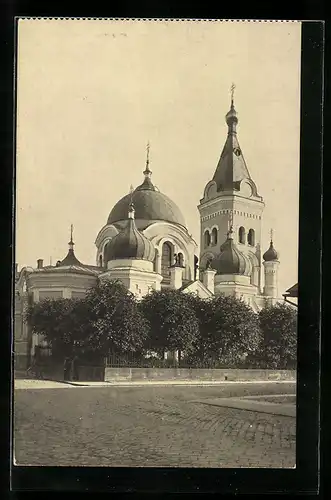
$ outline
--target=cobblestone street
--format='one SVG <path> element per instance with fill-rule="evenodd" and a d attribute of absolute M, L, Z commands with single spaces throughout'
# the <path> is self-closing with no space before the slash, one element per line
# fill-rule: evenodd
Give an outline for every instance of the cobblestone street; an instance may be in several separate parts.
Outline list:
<path fill-rule="evenodd" d="M 266 405 L 295 405 L 295 384 L 227 384 L 211 387 L 84 387 L 29 389 L 15 389 L 14 421 L 15 455 L 16 465 L 139 466 L 176 467 L 295 467 L 295 417 L 217 405 L 221 398 L 241 398 L 251 396 L 246 400 L 266 401 Z"/>

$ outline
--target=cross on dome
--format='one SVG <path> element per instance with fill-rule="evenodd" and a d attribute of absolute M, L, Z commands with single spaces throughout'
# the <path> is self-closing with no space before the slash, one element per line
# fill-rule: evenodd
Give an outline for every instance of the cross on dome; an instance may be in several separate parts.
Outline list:
<path fill-rule="evenodd" d="M 233 82 L 230 88 L 231 96 L 231 106 L 233 106 L 234 98 L 234 91 L 236 87 L 236 86 Z"/>

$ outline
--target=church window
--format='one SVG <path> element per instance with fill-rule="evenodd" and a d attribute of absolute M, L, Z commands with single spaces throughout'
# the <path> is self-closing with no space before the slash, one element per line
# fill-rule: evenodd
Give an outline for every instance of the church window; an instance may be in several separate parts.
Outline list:
<path fill-rule="evenodd" d="M 245 228 L 244 227 L 240 227 L 239 229 L 238 240 L 239 238 L 239 243 L 245 244 L 246 236 L 245 232 Z"/>
<path fill-rule="evenodd" d="M 207 230 L 204 234 L 204 243 L 205 247 L 208 247 L 210 245 L 211 241 L 211 239 L 209 231 Z"/>
<path fill-rule="evenodd" d="M 213 245 L 217 245 L 217 229 L 215 228 L 214 227 L 212 231 L 211 240 Z"/>
<path fill-rule="evenodd" d="M 250 229 L 248 233 L 248 244 L 252 246 L 255 246 L 255 231 L 252 229 Z"/>
<path fill-rule="evenodd" d="M 184 267 L 184 258 L 182 253 L 178 253 L 178 262 L 179 266 Z"/>
<path fill-rule="evenodd" d="M 162 248 L 161 269 L 161 273 L 163 277 L 167 277 L 170 276 L 170 267 L 172 263 L 171 256 L 171 248 L 170 244 L 166 242 L 167 243 L 164 243 Z"/>

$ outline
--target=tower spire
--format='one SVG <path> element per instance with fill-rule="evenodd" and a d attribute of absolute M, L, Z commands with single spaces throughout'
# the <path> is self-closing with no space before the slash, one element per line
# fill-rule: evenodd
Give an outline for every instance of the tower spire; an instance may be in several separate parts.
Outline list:
<path fill-rule="evenodd" d="M 273 241 L 273 230 L 271 227 L 270 232 L 270 242 L 272 245 Z"/>
<path fill-rule="evenodd" d="M 70 240 L 68 244 L 69 245 L 69 249 L 72 250 L 73 250 L 74 245 L 73 238 L 73 224 L 71 224 L 70 229 Z"/>

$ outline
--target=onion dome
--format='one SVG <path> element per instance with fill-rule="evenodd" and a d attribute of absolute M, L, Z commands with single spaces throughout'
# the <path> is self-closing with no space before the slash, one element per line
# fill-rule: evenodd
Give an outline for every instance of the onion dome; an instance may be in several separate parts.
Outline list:
<path fill-rule="evenodd" d="M 62 266 L 73 266 L 71 265 L 83 266 L 83 265 L 76 257 L 74 253 L 73 231 L 73 225 L 71 225 L 71 235 L 69 243 L 68 242 L 69 248 L 68 253 L 66 257 L 61 261 L 57 261 L 57 267 Z"/>
<path fill-rule="evenodd" d="M 116 224 L 121 225 L 119 223 L 127 220 L 127 208 L 131 201 L 134 203 L 135 211 L 135 218 L 139 228 L 146 227 L 153 222 L 158 221 L 164 221 L 180 225 L 185 227 L 185 220 L 178 206 L 169 198 L 155 187 L 151 179 L 152 172 L 149 166 L 149 144 L 147 147 L 147 154 L 146 167 L 143 173 L 144 177 L 143 183 L 136 188 L 133 193 L 125 196 L 116 203 L 109 215 L 107 222 L 108 225 Z"/>
<path fill-rule="evenodd" d="M 279 257 L 278 253 L 275 249 L 273 245 L 273 241 L 271 239 L 269 248 L 263 255 L 263 260 L 267 262 L 272 261 L 278 261 L 278 257 Z"/>
<path fill-rule="evenodd" d="M 152 262 L 155 256 L 155 250 L 153 245 L 150 240 L 143 235 L 137 228 L 135 222 L 135 209 L 132 201 L 131 201 L 127 218 L 127 224 L 110 242 L 106 248 L 105 262 L 112 260 L 121 259 L 135 259 L 146 260 Z"/>
<path fill-rule="evenodd" d="M 227 240 L 221 245 L 220 250 L 220 254 L 214 258 L 211 264 L 211 267 L 216 270 L 216 275 L 229 275 L 234 274 L 239 275 L 250 276 L 251 272 L 251 264 L 248 257 L 239 251 L 233 240 L 233 230 L 231 226 L 227 236 Z"/>

